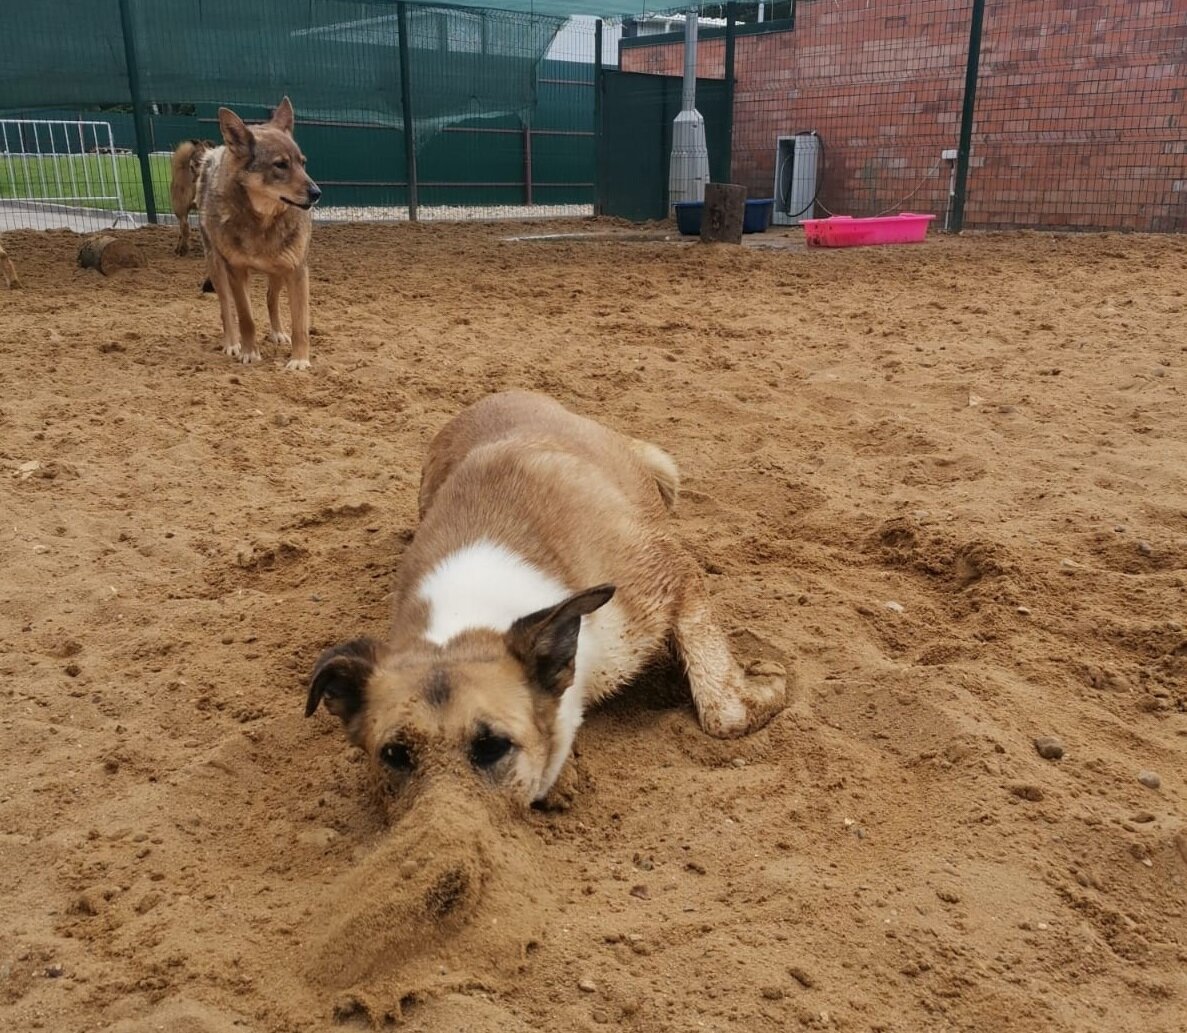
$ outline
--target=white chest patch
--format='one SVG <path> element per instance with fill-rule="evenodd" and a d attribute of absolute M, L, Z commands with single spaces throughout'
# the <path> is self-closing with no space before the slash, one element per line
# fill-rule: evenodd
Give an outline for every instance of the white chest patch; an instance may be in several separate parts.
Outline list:
<path fill-rule="evenodd" d="M 447 556 L 421 580 L 417 594 L 429 607 L 429 615 L 425 638 L 436 645 L 443 645 L 464 631 L 482 628 L 505 633 L 518 618 L 562 602 L 570 594 L 563 584 L 503 546 L 484 540 L 464 547 Z"/>

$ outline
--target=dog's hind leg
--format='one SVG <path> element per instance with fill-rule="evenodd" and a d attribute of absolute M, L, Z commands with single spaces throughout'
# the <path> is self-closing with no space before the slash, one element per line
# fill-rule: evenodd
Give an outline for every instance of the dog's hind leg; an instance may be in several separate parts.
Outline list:
<path fill-rule="evenodd" d="M 307 268 L 302 266 L 292 272 L 288 279 L 287 286 L 292 326 L 292 351 L 286 368 L 290 370 L 306 370 L 310 368 L 309 317 L 309 285 Z"/>
<path fill-rule="evenodd" d="M 228 279 L 230 290 L 238 317 L 238 324 L 241 346 L 239 357 L 242 363 L 249 364 L 260 361 L 261 355 L 256 338 L 256 330 L 250 300 L 247 289 L 248 275 L 247 270 L 228 267 Z"/>
<path fill-rule="evenodd" d="M 235 305 L 230 284 L 228 267 L 222 256 L 208 246 L 207 255 L 207 268 L 209 277 L 219 301 L 223 332 L 223 353 L 235 357 L 240 355 L 241 349 Z"/>
<path fill-rule="evenodd" d="M 670 511 L 674 508 L 678 497 L 680 484 L 680 474 L 674 459 L 670 455 L 654 444 L 637 439 L 631 439 L 631 448 L 645 465 L 653 479 L 666 507 Z"/>
<path fill-rule="evenodd" d="M 280 296 L 284 281 L 282 277 L 271 275 L 268 280 L 267 297 L 267 306 L 270 325 L 270 331 L 267 338 L 270 343 L 282 345 L 291 345 L 291 337 L 282 330 L 280 314 Z"/>
<path fill-rule="evenodd" d="M 178 220 L 179 238 L 175 251 L 178 256 L 185 256 L 189 254 L 190 230 L 188 213 L 188 209 L 184 211 L 174 211 Z"/>
<path fill-rule="evenodd" d="M 786 682 L 784 669 L 775 664 L 759 663 L 745 673 L 733 658 L 727 639 L 715 622 L 703 590 L 696 586 L 689 593 L 675 622 L 674 635 L 678 654 L 687 674 L 693 700 L 701 727 L 708 734 L 723 738 L 742 736 L 761 727 L 786 706 Z"/>
<path fill-rule="evenodd" d="M 2 247 L 0 247 L 0 275 L 3 275 L 7 286 L 14 289 L 19 288 L 21 284 L 12 261 Z"/>

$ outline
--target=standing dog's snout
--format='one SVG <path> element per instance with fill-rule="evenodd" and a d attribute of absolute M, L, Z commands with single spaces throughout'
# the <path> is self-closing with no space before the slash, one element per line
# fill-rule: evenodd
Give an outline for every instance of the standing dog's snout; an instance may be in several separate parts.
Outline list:
<path fill-rule="evenodd" d="M 314 181 L 310 180 L 307 190 L 307 197 L 310 204 L 316 204 L 322 195 L 322 190 Z"/>

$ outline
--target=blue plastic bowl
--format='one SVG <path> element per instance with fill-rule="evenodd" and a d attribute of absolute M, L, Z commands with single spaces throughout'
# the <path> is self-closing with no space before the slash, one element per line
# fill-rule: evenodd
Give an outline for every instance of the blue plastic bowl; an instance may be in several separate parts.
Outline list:
<path fill-rule="evenodd" d="M 758 233 L 765 232 L 771 224 L 773 215 L 774 198 L 766 199 L 751 199 L 746 201 L 743 228 L 743 233 Z"/>
<path fill-rule="evenodd" d="M 752 199 L 745 202 L 743 233 L 761 233 L 768 229 L 772 221 L 774 198 Z M 701 231 L 704 203 L 700 201 L 676 202 L 674 206 L 678 231 L 681 235 L 692 236 L 699 235 Z"/>
<path fill-rule="evenodd" d="M 678 230 L 681 235 L 699 235 L 701 231 L 704 204 L 700 201 L 693 202 L 688 201 L 684 202 L 677 202 L 674 206 Z"/>

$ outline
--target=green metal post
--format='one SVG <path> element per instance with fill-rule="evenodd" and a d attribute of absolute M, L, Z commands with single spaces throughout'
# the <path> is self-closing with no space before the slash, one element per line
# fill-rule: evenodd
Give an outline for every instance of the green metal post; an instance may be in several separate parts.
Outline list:
<path fill-rule="evenodd" d="M 524 185 L 524 204 L 531 207 L 534 203 L 533 196 L 533 163 L 531 117 L 530 113 L 522 120 L 523 134 L 523 163 Z"/>
<path fill-rule="evenodd" d="M 959 233 L 963 227 L 973 125 L 975 113 L 975 96 L 978 77 L 984 9 L 984 0 L 973 0 L 966 70 L 965 90 L 955 172 L 950 227 L 950 232 Z"/>
<path fill-rule="evenodd" d="M 725 40 L 724 74 L 726 93 L 725 140 L 726 138 L 725 183 L 732 183 L 733 130 L 734 124 L 736 16 L 736 0 L 730 0 L 727 4 L 727 20 Z"/>
<path fill-rule="evenodd" d="M 158 223 L 149 157 L 151 146 L 140 82 L 134 31 L 130 7 L 131 0 L 119 0 L 119 5 L 125 53 L 126 68 L 132 105 L 137 152 L 139 162 L 147 217 L 150 224 Z"/>
<path fill-rule="evenodd" d="M 602 65 L 603 61 L 603 20 L 597 19 L 595 26 L 594 55 L 594 123 L 595 145 L 595 184 L 594 215 L 603 215 L 606 185 L 603 155 L 604 149 L 603 104 L 604 78 Z"/>
<path fill-rule="evenodd" d="M 412 99 L 408 16 L 406 0 L 398 0 L 397 13 L 402 113 L 403 118 L 409 215 L 410 221 L 418 221 L 418 182 L 416 148 L 416 139 Z"/>

